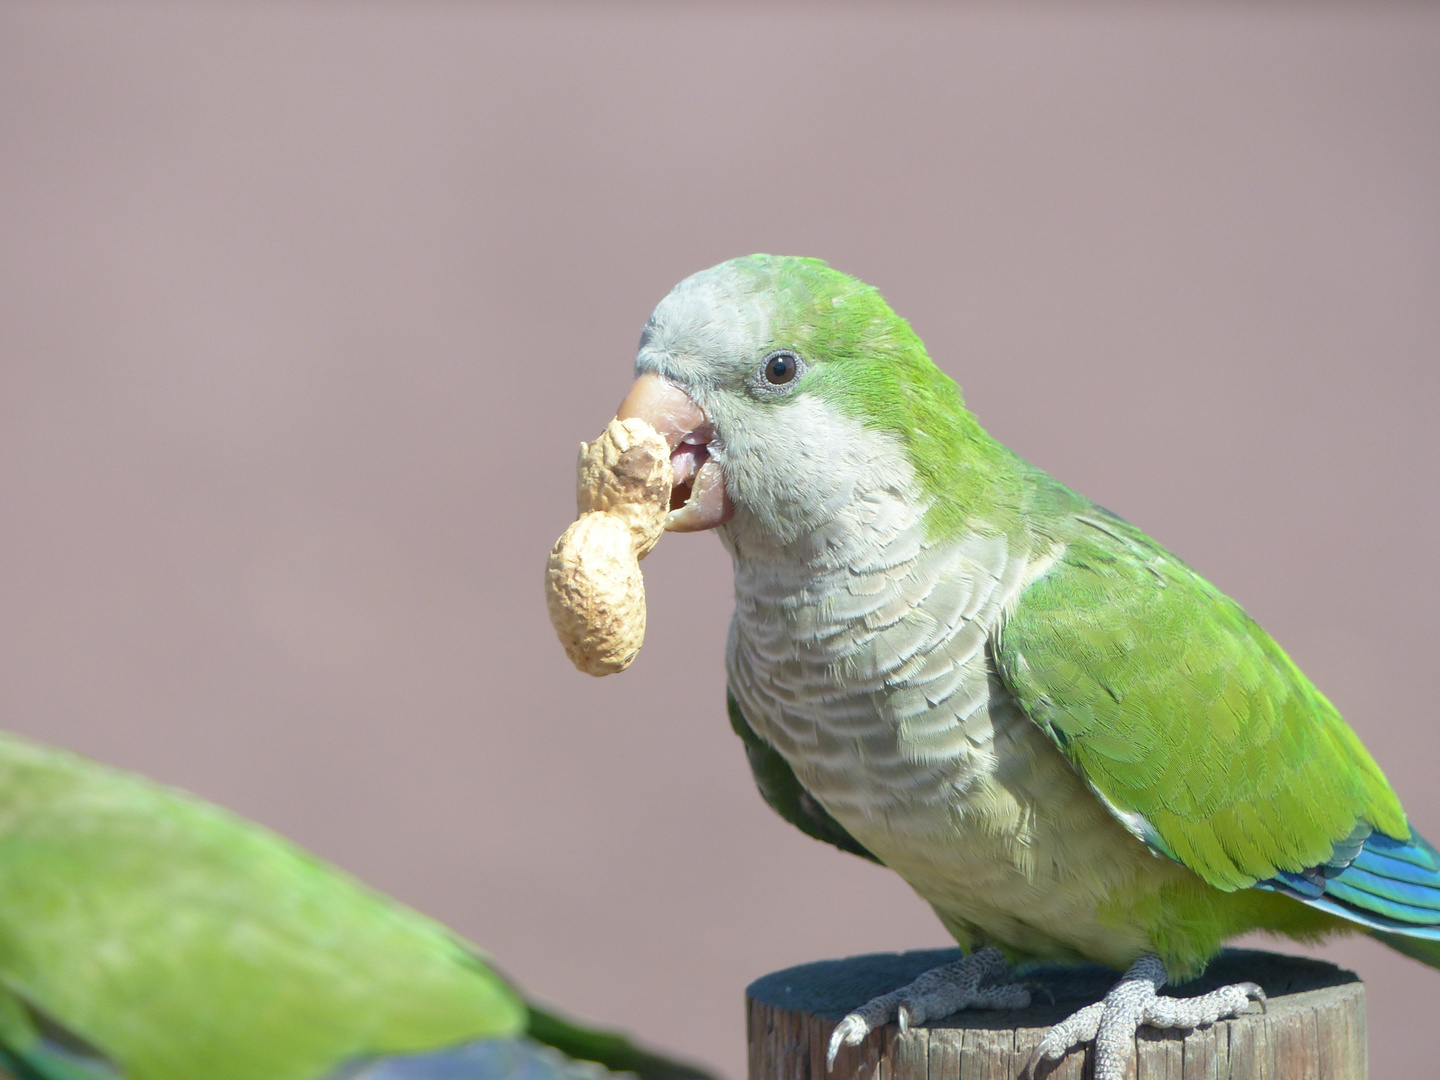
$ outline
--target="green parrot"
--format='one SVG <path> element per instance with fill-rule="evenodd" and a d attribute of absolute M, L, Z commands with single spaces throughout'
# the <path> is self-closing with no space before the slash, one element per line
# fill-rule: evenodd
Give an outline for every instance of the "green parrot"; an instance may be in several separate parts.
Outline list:
<path fill-rule="evenodd" d="M 186 794 L 0 732 L 0 1077 L 33 1080 L 593 1080 L 602 1071 L 573 1057 L 656 1080 L 703 1080 L 704 1073 L 640 1050 L 618 1035 L 586 1030 L 530 1005 L 476 950 L 439 924 L 391 900 L 260 827 Z"/>
<path fill-rule="evenodd" d="M 715 528 L 733 559 L 736 604 L 726 653 L 730 716 L 766 802 L 806 833 L 896 870 L 932 908 L 968 956 L 857 1009 L 837 1027 L 829 1055 L 897 1017 L 902 1026 L 969 1006 L 1026 1006 L 1031 992 L 1011 979 L 1008 965 L 1026 960 L 1095 961 L 1126 972 L 1112 993 L 1051 1030 L 1031 1063 L 1095 1040 L 1098 1080 L 1120 1080 L 1137 1025 L 1192 1026 L 1236 1014 L 1264 993 L 1252 983 L 1185 1000 L 1161 996 L 1162 986 L 1197 975 L 1227 939 L 1257 929 L 1306 940 L 1357 929 L 1440 968 L 1440 857 L 1410 825 L 1385 776 L 1334 708 L 1244 610 L 1137 528 L 1073 492 L 992 439 L 965 408 L 957 385 L 931 362 L 920 339 L 873 288 L 814 259 L 754 255 L 688 277 L 661 302 L 645 327 L 621 417 L 645 417 L 669 440 L 676 475 L 667 527 L 676 532 Z"/>

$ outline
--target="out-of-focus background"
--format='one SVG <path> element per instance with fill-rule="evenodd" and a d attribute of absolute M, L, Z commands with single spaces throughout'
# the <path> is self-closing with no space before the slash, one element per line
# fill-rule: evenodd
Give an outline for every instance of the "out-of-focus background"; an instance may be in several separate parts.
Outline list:
<path fill-rule="evenodd" d="M 630 1028 L 738 1076 L 743 1072 L 742 986 L 763 972 L 811 958 L 943 944 L 944 931 L 897 877 L 803 837 L 763 807 L 723 712 L 722 654 L 731 594 L 728 561 L 714 537 L 670 536 L 648 560 L 649 644 L 626 675 L 598 681 L 572 671 L 551 634 L 540 592 L 543 555 L 572 516 L 574 449 L 601 429 L 626 388 L 638 333 L 653 305 L 685 274 L 747 251 L 815 254 L 876 284 L 914 325 L 992 433 L 1065 481 L 1145 528 L 1245 604 L 1340 707 L 1388 771 L 1416 823 L 1440 840 L 1437 533 L 1440 529 L 1440 9 L 1415 5 L 984 4 L 962 5 L 357 4 L 6 4 L 0 7 L 0 724 L 198 792 L 282 832 L 477 940 L 529 989 L 593 1019 Z M 1320 950 L 1368 979 L 1374 1074 L 1424 1075 L 1440 1003 L 1440 975 L 1363 940 Z"/>

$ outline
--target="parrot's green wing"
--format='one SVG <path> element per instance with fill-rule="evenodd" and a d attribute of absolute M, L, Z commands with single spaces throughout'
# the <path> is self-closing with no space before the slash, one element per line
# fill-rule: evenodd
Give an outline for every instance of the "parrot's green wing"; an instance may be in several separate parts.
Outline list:
<path fill-rule="evenodd" d="M 742 740 L 758 788 L 766 803 L 785 820 L 812 837 L 834 845 L 842 850 L 879 863 L 879 859 L 851 836 L 804 788 L 782 755 L 757 735 L 746 720 L 734 695 L 727 693 L 727 708 L 733 730 Z"/>
<path fill-rule="evenodd" d="M 996 670 L 1031 718 L 1047 732 L 1125 827 L 1160 852 L 1181 862 L 1219 889 L 1233 890 L 1324 864 L 1370 827 L 1403 840 L 1411 835 L 1400 804 L 1377 765 L 1336 711 L 1267 634 L 1236 604 L 1128 523 L 1054 486 L 1043 497 L 1072 503 L 1055 533 L 1057 561 L 1023 592 L 993 645 Z"/>

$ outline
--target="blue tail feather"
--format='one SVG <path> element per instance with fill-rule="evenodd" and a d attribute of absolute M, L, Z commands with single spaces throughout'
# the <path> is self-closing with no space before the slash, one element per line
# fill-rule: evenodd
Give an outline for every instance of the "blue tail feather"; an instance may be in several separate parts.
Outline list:
<path fill-rule="evenodd" d="M 1336 900 L 1402 922 L 1423 925 L 1440 923 L 1440 859 L 1432 846 L 1415 832 L 1404 842 L 1375 831 L 1348 865 L 1325 868 L 1326 894 Z"/>
<path fill-rule="evenodd" d="M 1384 857 L 1407 863 L 1434 874 L 1440 873 L 1440 853 L 1417 832 L 1413 832 L 1409 840 L 1398 840 L 1382 833 L 1372 833 L 1359 852 L 1368 857 Z"/>
<path fill-rule="evenodd" d="M 1395 881 L 1424 886 L 1432 884 L 1436 877 L 1437 871 L 1415 862 L 1408 861 L 1371 851 L 1365 851 L 1352 862 L 1351 866 Z"/>
<path fill-rule="evenodd" d="M 1325 893 L 1332 897 L 1402 921 L 1426 924 L 1440 921 L 1440 888 L 1401 882 L 1358 869 L 1352 865 L 1336 877 L 1327 881 Z"/>
<path fill-rule="evenodd" d="M 1272 881 L 1259 883 L 1257 887 L 1282 891 L 1299 899 L 1308 900 L 1318 899 L 1324 896 L 1327 882 L 1320 874 L 1303 875 L 1280 870 Z"/>
<path fill-rule="evenodd" d="M 1331 863 L 1300 874 L 1284 872 L 1258 886 L 1283 892 L 1309 905 L 1366 927 L 1377 939 L 1429 965 L 1440 967 L 1440 853 L 1416 832 L 1403 840 L 1372 831 L 1358 848 L 1351 844 Z"/>

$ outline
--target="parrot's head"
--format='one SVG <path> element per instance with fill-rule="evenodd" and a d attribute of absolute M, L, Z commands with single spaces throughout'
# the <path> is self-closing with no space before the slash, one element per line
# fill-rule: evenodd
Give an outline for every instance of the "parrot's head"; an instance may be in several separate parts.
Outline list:
<path fill-rule="evenodd" d="M 955 504 L 966 485 L 956 471 L 990 443 L 963 405 L 958 386 L 929 360 L 921 340 L 872 287 L 810 258 L 755 255 L 734 259 L 685 279 L 657 306 L 642 335 L 635 366 L 637 379 L 617 415 L 645 418 L 670 441 L 676 477 L 667 529 L 691 532 L 720 526 L 728 545 L 756 553 L 808 540 L 807 547 L 835 542 L 836 530 L 853 530 L 894 504 L 910 505 L 934 527 L 947 528 L 964 508 Z"/>

